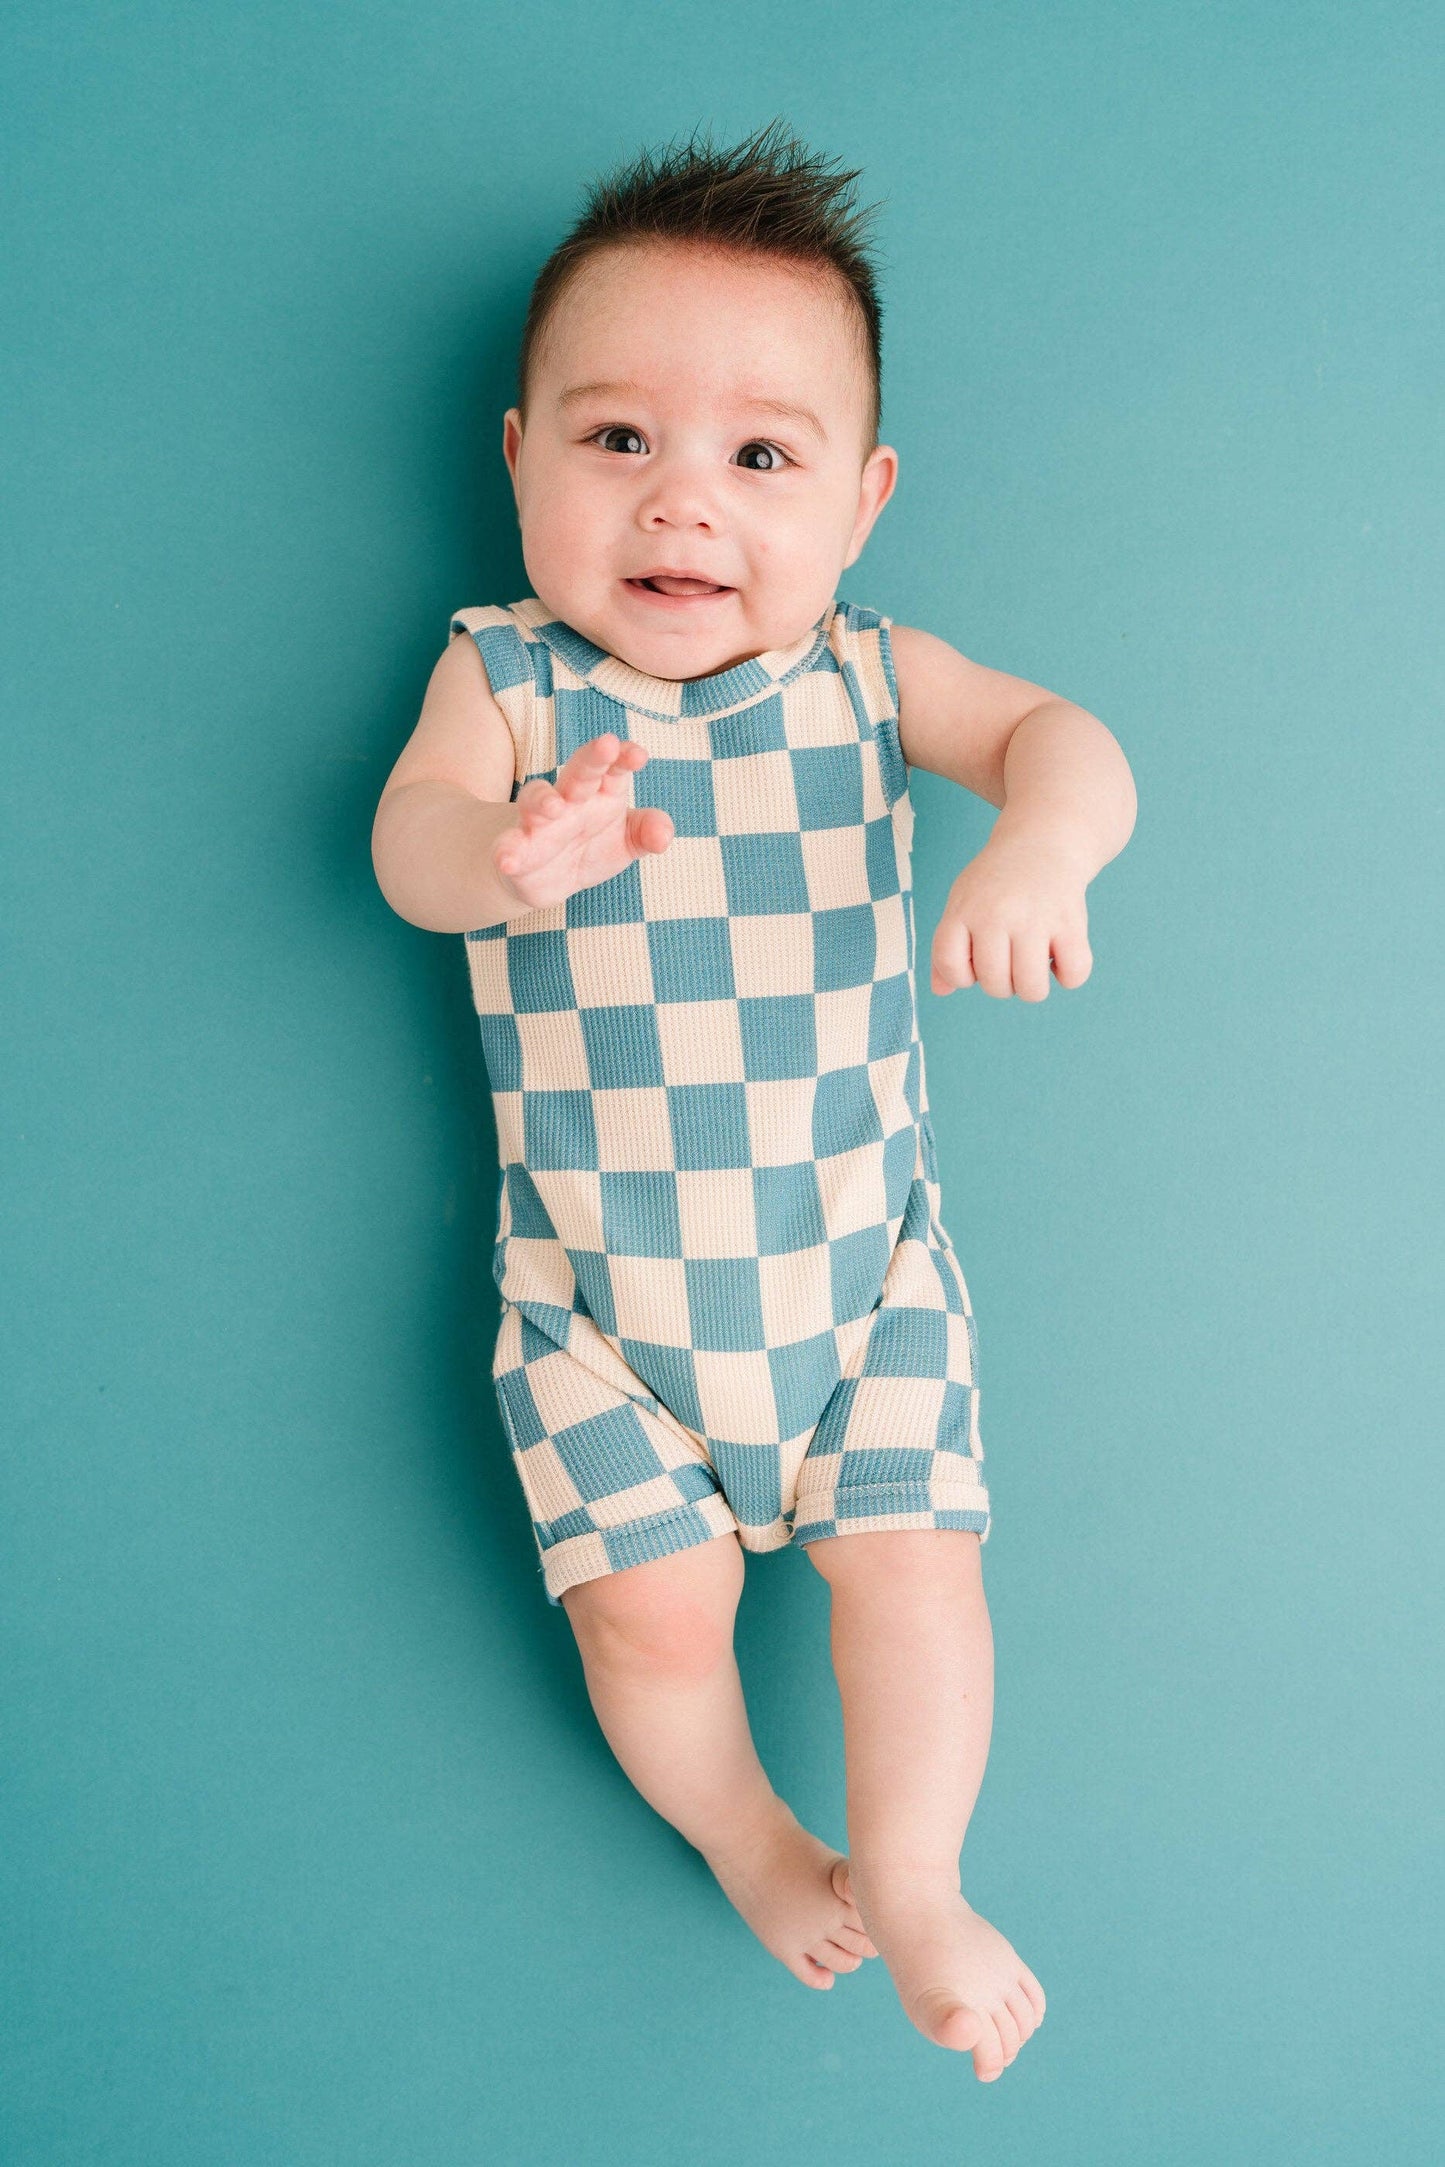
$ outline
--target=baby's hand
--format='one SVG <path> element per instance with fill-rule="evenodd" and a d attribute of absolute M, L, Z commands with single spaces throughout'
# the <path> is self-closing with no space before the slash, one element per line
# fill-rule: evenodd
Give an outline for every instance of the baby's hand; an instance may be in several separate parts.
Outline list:
<path fill-rule="evenodd" d="M 1093 968 L 1087 934 L 1086 877 L 1064 850 L 1036 836 L 995 836 L 955 880 L 932 942 L 931 990 L 938 995 L 978 983 L 991 997 L 1042 1001 L 1050 991 L 1050 963 L 1061 985 L 1069 989 L 1082 985 Z"/>
<path fill-rule="evenodd" d="M 644 747 L 609 732 L 579 745 L 558 771 L 555 785 L 538 776 L 523 784 L 514 802 L 517 822 L 503 829 L 492 849 L 493 868 L 503 888 L 527 909 L 562 901 L 579 889 L 610 878 L 643 852 L 662 852 L 673 840 L 674 824 L 667 813 L 657 808 L 632 808 L 626 802 L 626 775 L 641 768 L 649 757 Z"/>

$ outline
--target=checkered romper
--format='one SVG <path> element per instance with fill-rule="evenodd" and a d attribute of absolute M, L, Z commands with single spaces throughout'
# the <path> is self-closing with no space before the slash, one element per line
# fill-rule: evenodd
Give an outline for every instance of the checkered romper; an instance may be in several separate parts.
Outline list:
<path fill-rule="evenodd" d="M 493 1366 L 501 1412 L 533 1523 L 548 1600 L 581 1582 L 733 1531 L 754 1552 L 864 1529 L 990 1527 L 978 1423 L 977 1342 L 965 1279 L 944 1226 L 915 1002 L 910 802 L 887 617 L 838 601 L 795 643 L 697 680 L 654 679 L 602 650 L 531 599 L 458 611 L 450 630 L 473 637 L 516 744 L 515 784 L 556 772 L 578 745 L 607 731 L 645 745 L 649 762 L 628 778 L 631 804 L 665 808 L 676 827 L 670 846 L 569 897 L 464 937 L 494 1105 L 500 1165 L 494 1271 L 503 1307 Z"/>

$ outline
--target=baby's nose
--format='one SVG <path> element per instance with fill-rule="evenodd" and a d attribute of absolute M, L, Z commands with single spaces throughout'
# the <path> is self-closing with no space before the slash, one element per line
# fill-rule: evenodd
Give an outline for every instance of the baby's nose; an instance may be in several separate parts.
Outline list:
<path fill-rule="evenodd" d="M 717 479 L 693 461 L 671 461 L 650 471 L 640 510 L 641 519 L 649 526 L 715 526 L 719 516 L 719 489 Z"/>

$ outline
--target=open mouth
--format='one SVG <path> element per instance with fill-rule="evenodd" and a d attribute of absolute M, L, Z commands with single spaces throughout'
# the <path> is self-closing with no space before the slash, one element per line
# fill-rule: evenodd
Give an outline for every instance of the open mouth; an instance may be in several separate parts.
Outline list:
<path fill-rule="evenodd" d="M 701 601 L 719 598 L 732 592 L 732 588 L 699 579 L 657 575 L 650 577 L 629 579 L 625 582 L 634 592 L 642 592 L 671 601 Z"/>

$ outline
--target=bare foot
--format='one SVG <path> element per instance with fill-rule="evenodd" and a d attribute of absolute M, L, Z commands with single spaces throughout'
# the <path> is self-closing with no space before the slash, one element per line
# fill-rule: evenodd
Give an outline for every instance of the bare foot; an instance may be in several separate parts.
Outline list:
<path fill-rule="evenodd" d="M 967 1904 L 956 1886 L 939 1877 L 905 1877 L 874 1873 L 859 1891 L 860 1912 L 887 1967 L 907 2016 L 935 2044 L 972 2054 L 976 2076 L 987 2083 L 997 2078 L 1043 2019 L 1046 2005 L 1041 1985 L 1001 1933 Z"/>
<path fill-rule="evenodd" d="M 703 1851 L 725 1894 L 766 1948 L 807 1986 L 832 1989 L 836 1973 L 857 1970 L 864 1958 L 878 1955 L 853 1902 L 846 1858 L 803 1828 L 783 1801 L 776 1801 L 776 1813 L 746 1836 Z"/>

